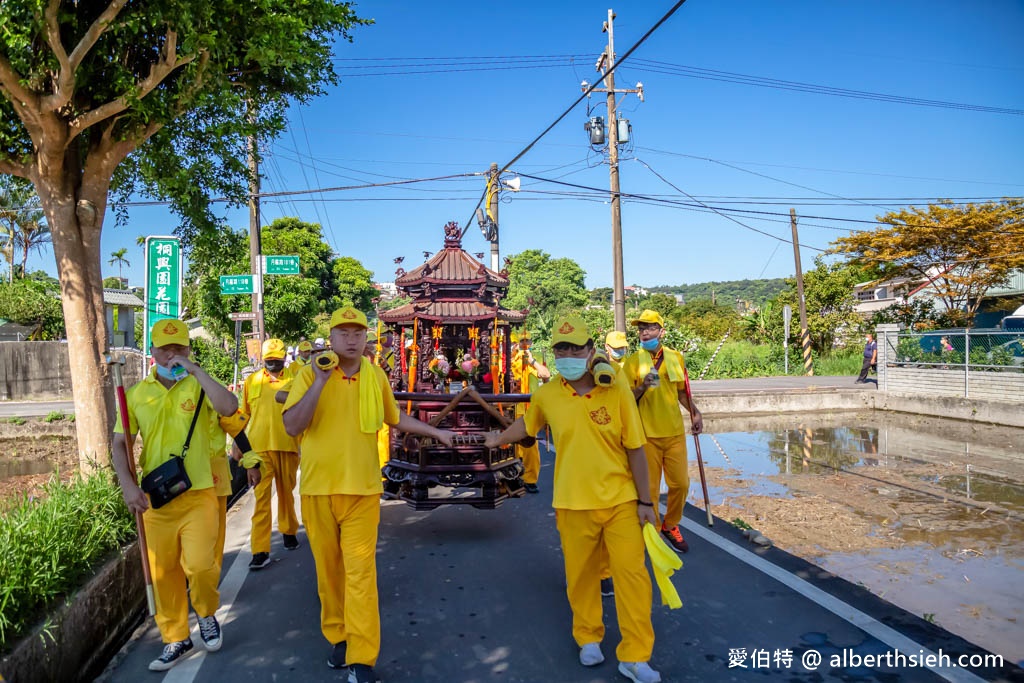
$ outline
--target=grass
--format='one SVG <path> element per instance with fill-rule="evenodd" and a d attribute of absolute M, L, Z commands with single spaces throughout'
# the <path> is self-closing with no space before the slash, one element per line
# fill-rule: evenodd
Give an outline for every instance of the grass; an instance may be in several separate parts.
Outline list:
<path fill-rule="evenodd" d="M 757 377 L 781 376 L 785 374 L 785 359 L 782 347 L 777 345 L 756 345 L 746 340 L 725 343 L 721 348 L 708 369 L 705 379 L 725 379 Z M 815 376 L 857 376 L 862 362 L 862 349 L 846 349 L 838 349 L 827 355 L 814 354 L 813 359 Z M 717 345 L 706 344 L 686 355 L 687 369 L 692 379 L 697 379 L 711 357 Z M 798 350 L 790 346 L 789 375 L 803 375 L 803 363 Z"/>
<path fill-rule="evenodd" d="M 12 417 L 7 419 L 6 421 L 8 424 L 19 425 L 19 426 L 25 424 L 26 422 L 25 418 L 20 417 Z"/>
<path fill-rule="evenodd" d="M 63 412 L 59 411 L 51 411 L 43 418 L 44 422 L 48 423 L 52 423 L 58 421 L 62 421 L 68 418 Z"/>
<path fill-rule="evenodd" d="M 134 520 L 123 503 L 120 490 L 109 473 L 100 472 L 86 478 L 80 475 L 65 484 L 56 475 L 45 487 L 45 495 L 39 499 L 24 497 L 0 515 L 0 651 L 4 650 L 21 634 L 34 624 L 54 601 L 79 586 L 82 581 L 109 552 L 120 547 L 135 535 Z"/>

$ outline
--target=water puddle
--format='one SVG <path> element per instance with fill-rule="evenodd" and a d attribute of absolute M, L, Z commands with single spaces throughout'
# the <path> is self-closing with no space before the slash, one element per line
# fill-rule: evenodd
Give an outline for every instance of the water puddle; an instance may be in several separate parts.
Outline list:
<path fill-rule="evenodd" d="M 1024 430 L 889 413 L 873 412 L 708 419 L 701 441 L 713 511 L 726 520 L 740 520 L 760 530 L 781 548 L 809 559 L 852 582 L 859 583 L 888 600 L 1015 662 L 1024 659 Z M 691 486 L 690 501 L 703 505 L 699 485 Z M 695 466 L 690 480 L 697 483 Z"/>

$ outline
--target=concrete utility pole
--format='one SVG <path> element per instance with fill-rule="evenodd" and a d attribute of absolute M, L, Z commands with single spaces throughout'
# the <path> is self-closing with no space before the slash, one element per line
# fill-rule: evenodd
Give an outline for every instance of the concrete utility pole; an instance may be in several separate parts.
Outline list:
<path fill-rule="evenodd" d="M 792 240 L 794 251 L 801 332 L 801 343 L 805 372 L 808 377 L 814 375 L 808 326 L 804 291 L 802 270 L 795 209 L 791 208 L 790 213 L 791 218 Z"/>
<path fill-rule="evenodd" d="M 608 42 L 604 52 L 596 64 L 596 70 L 601 73 L 605 88 L 595 88 L 594 92 L 607 92 L 606 104 L 608 112 L 608 136 L 610 176 L 612 233 L 613 279 L 613 305 L 615 329 L 622 332 L 626 331 L 625 310 L 625 298 L 621 219 L 621 203 L 618 162 L 619 133 L 615 97 L 616 93 L 637 93 L 643 102 L 643 90 L 640 83 L 636 89 L 615 89 L 613 68 L 615 63 L 613 24 L 615 17 L 614 11 L 609 8 L 607 21 L 603 25 L 603 30 L 608 36 Z"/>
<path fill-rule="evenodd" d="M 249 207 L 250 267 L 253 276 L 254 292 L 252 296 L 252 311 L 256 313 L 254 328 L 258 340 L 262 343 L 264 335 L 263 278 L 262 267 L 260 229 L 260 215 L 259 194 L 260 190 L 257 141 L 255 137 L 250 136 L 248 140 L 248 166 L 251 176 L 250 182 Z M 255 115 L 250 108 L 250 117 Z"/>
<path fill-rule="evenodd" d="M 492 222 L 490 243 L 491 271 L 500 272 L 499 237 L 498 211 L 500 186 L 499 181 L 499 168 L 497 163 L 491 163 L 489 172 L 488 195 L 488 215 Z"/>

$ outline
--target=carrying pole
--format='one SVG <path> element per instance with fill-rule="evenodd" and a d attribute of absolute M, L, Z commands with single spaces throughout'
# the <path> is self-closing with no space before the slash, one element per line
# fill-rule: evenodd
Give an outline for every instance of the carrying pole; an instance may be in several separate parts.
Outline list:
<path fill-rule="evenodd" d="M 122 377 L 121 368 L 125 362 L 124 356 L 120 356 L 115 360 L 109 355 L 107 361 L 110 366 L 122 428 L 124 432 L 128 470 L 131 476 L 136 476 L 136 467 L 134 458 L 133 443 L 128 416 L 126 395 Z M 135 517 L 139 549 L 147 600 L 148 612 L 151 617 L 156 615 L 155 595 L 148 555 L 148 549 L 142 513 L 136 512 Z"/>
<path fill-rule="evenodd" d="M 704 466 L 703 462 L 698 434 L 693 434 L 696 456 L 698 463 L 703 495 L 704 499 L 708 526 L 713 526 L 713 516 L 710 507 L 710 501 L 708 491 Z M 684 362 L 683 367 L 685 391 L 687 399 L 692 425 L 695 417 L 695 409 L 688 375 Z"/>

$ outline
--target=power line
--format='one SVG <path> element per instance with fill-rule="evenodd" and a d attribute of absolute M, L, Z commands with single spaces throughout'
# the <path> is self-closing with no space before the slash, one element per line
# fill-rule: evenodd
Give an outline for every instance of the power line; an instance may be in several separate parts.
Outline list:
<path fill-rule="evenodd" d="M 535 144 L 539 141 L 570 113 L 581 102 L 593 92 L 603 81 L 597 79 L 559 116 L 533 140 L 509 161 L 500 167 L 496 177 L 507 171 L 509 167 L 529 152 Z M 678 0 L 675 4 L 632 46 L 604 72 L 604 78 L 607 78 L 623 63 L 666 21 L 688 0 Z M 460 234 L 464 235 L 473 219 L 473 215 L 482 204 L 487 195 L 486 187 Z"/>

